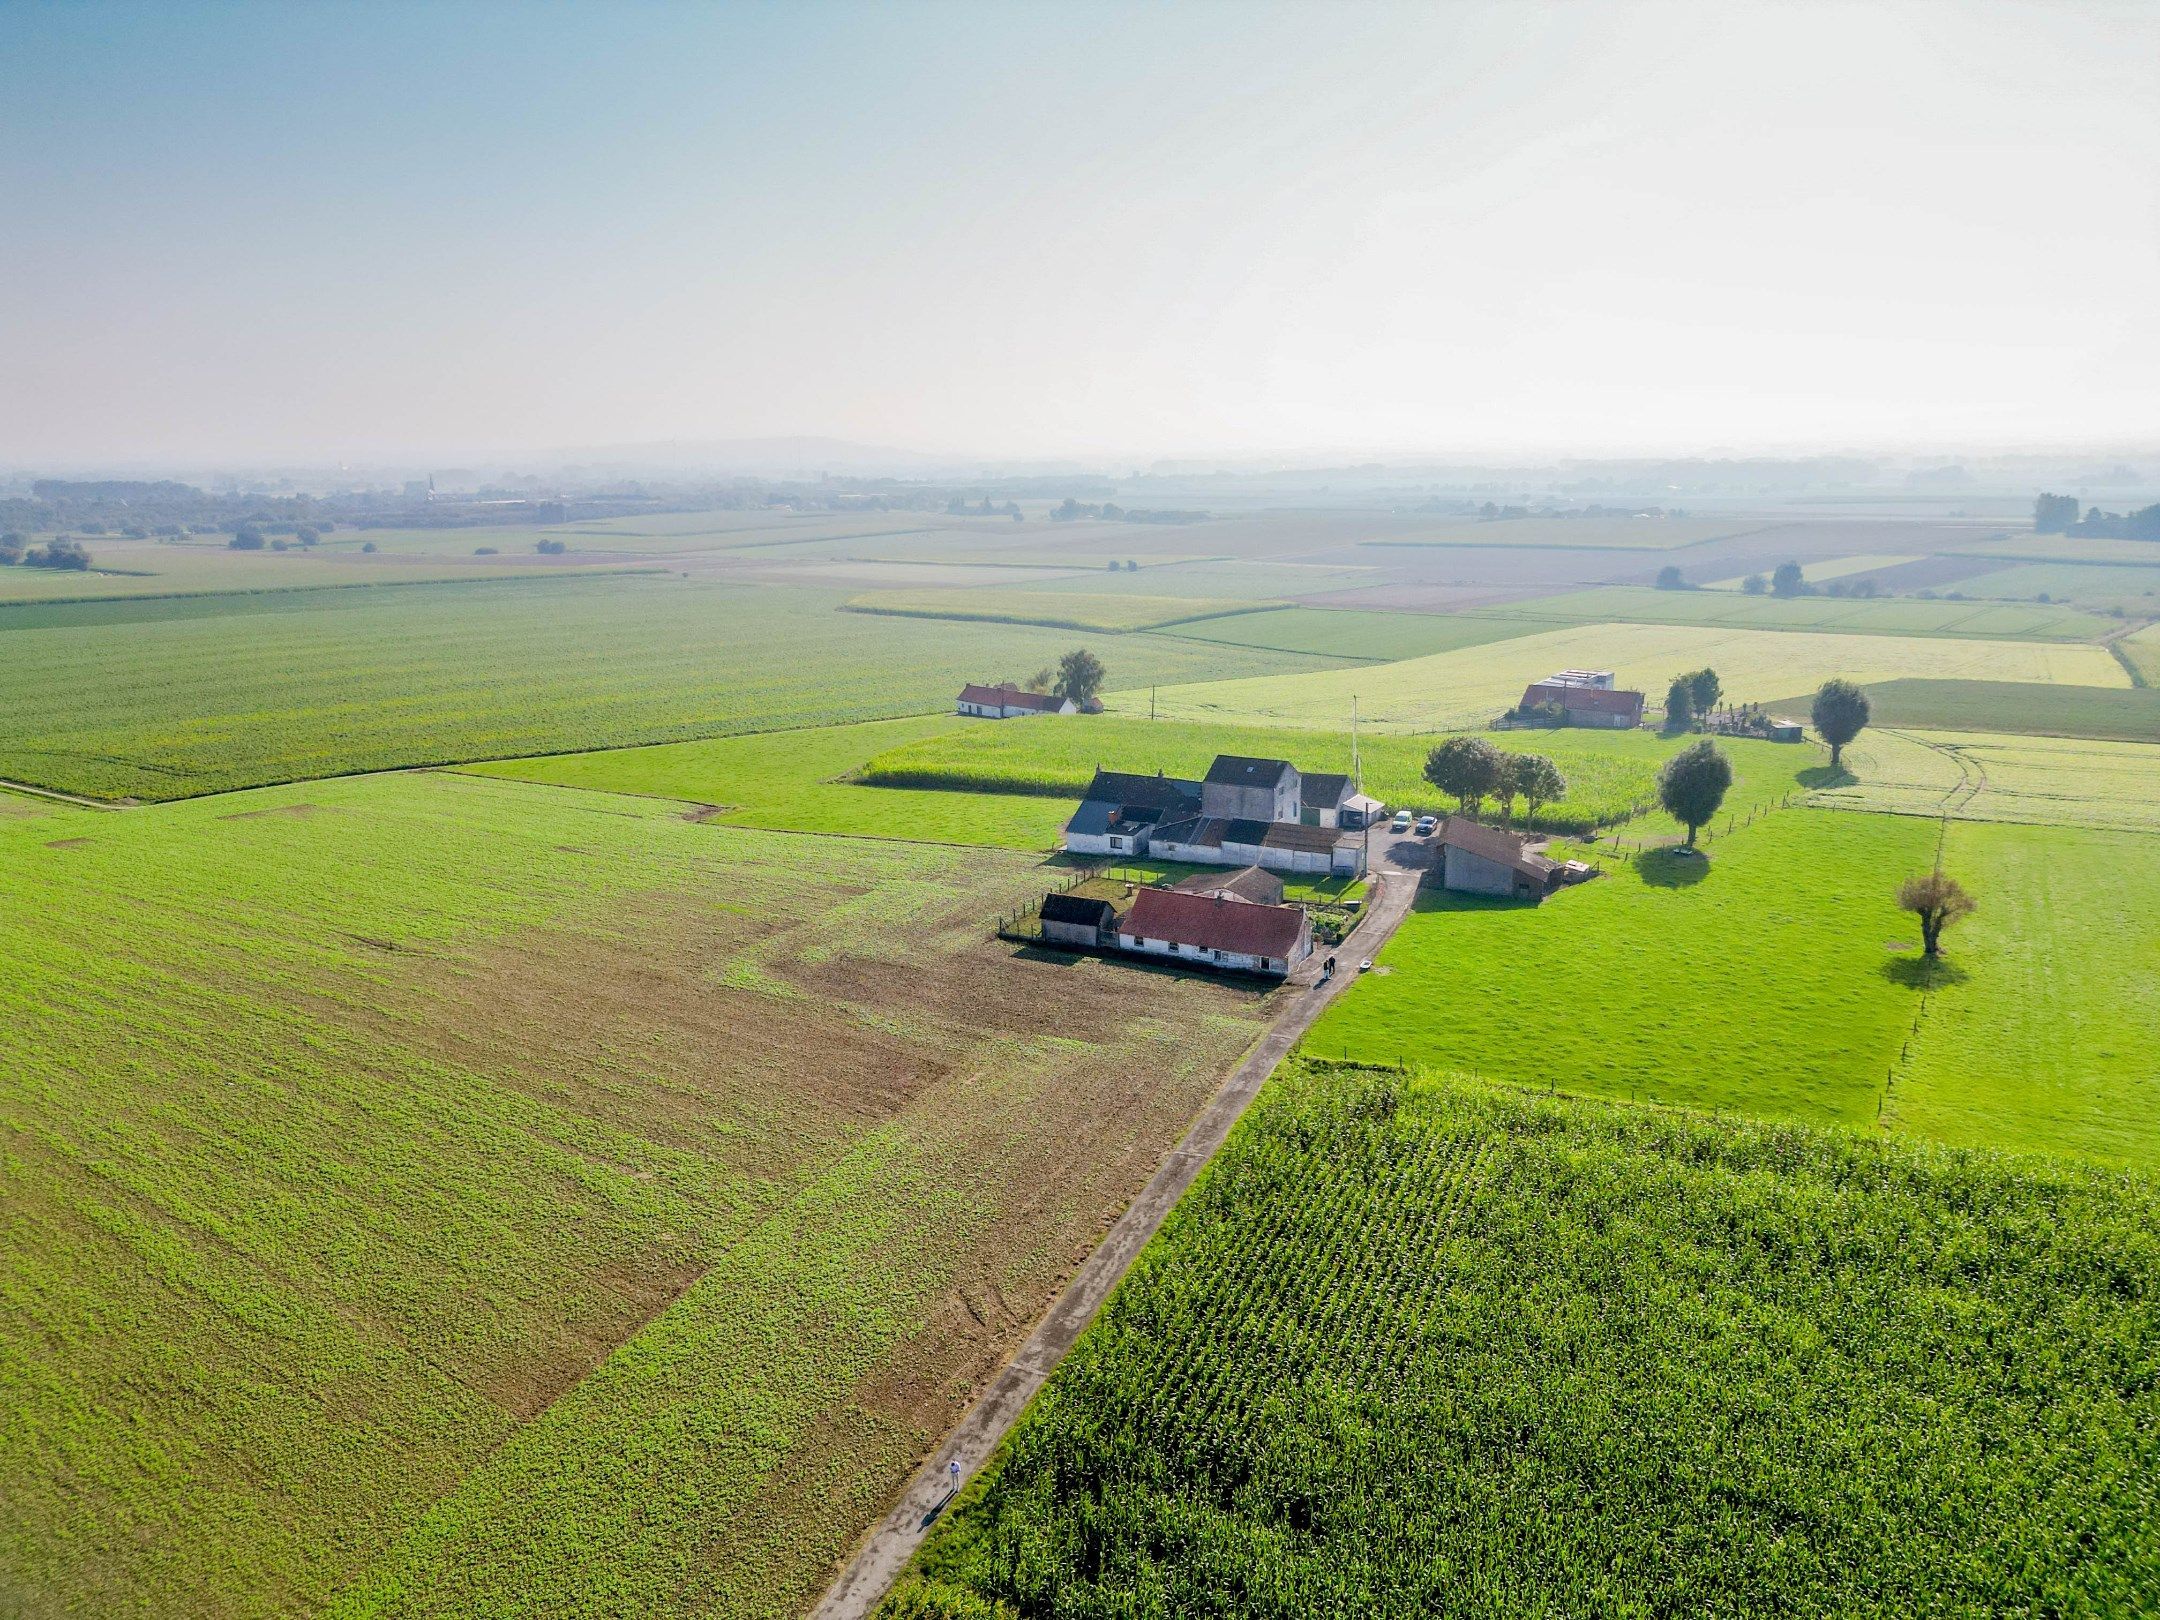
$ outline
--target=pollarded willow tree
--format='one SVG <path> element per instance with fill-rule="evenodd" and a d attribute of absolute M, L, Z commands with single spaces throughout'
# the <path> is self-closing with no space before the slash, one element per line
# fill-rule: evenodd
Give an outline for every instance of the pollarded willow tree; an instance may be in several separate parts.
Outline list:
<path fill-rule="evenodd" d="M 1834 678 L 1823 683 L 1814 700 L 1812 718 L 1818 735 L 1832 746 L 1832 769 L 1841 767 L 1842 747 L 1854 739 L 1868 723 L 1871 716 L 1871 705 L 1866 692 L 1852 681 Z"/>
<path fill-rule="evenodd" d="M 1898 889 L 1897 902 L 1901 909 L 1912 912 L 1918 917 L 1922 931 L 1925 957 L 1932 959 L 1940 957 L 1940 942 L 1943 931 L 1974 911 L 1977 904 L 1956 879 L 1949 876 L 1938 866 L 1932 873 L 1905 879 Z"/>

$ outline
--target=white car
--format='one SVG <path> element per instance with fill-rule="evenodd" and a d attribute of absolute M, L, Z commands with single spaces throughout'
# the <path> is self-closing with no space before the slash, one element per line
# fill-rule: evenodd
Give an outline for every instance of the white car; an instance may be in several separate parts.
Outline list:
<path fill-rule="evenodd" d="M 1394 817 L 1391 823 L 1391 830 L 1399 834 L 1410 830 L 1412 823 L 1412 817 L 1411 812 L 1404 810 L 1398 812 Z"/>
<path fill-rule="evenodd" d="M 1358 971 L 1364 973 L 1371 971 L 1373 967 L 1373 963 L 1371 959 L 1364 959 L 1360 961 Z"/>

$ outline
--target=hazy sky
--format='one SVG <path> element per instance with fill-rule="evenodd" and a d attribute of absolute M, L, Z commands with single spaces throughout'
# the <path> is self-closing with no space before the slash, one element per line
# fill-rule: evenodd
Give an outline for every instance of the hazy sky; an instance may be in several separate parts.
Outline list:
<path fill-rule="evenodd" d="M 1240 5 L 168 5 L 0 4 L 0 464 L 204 456 L 319 459 L 807 433 L 979 454 L 1190 454 L 1329 447 L 1389 452 L 2160 439 L 2160 4 Z"/>

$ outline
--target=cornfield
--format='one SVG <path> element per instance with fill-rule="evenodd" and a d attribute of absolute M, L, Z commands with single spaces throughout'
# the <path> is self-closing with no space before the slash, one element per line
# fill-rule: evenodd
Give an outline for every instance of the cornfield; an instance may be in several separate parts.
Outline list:
<path fill-rule="evenodd" d="M 2160 1344 L 2160 1205 L 2149 1183 L 2088 1171 L 1882 1144 L 1854 1134 L 1767 1126 L 1295 1064 L 1277 1078 L 919 1561 L 890 1612 L 996 1612 L 1067 1617 L 1661 1613 L 1771 1614 L 2132 1613 L 2160 1604 L 2154 1351 Z"/>

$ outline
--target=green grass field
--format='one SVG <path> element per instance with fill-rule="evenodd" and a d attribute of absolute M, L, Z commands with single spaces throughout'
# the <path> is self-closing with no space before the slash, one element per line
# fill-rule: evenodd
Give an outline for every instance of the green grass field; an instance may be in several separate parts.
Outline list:
<path fill-rule="evenodd" d="M 1929 994 L 1925 1017 L 1890 1089 L 1884 1118 L 1893 1129 L 1969 1146 L 2044 1146 L 2147 1168 L 2160 1164 L 2160 1003 L 2153 994 L 2152 968 L 2160 945 L 2160 865 L 2152 835 L 1958 821 L 1945 838 L 1944 866 L 1976 896 L 1980 909 L 1946 936 L 1947 967 Z"/>
<path fill-rule="evenodd" d="M 1814 631 L 1906 637 L 1941 636 L 1969 639 L 2090 641 L 2117 627 L 2113 621 L 2075 607 L 1993 601 L 1957 602 L 1900 597 L 1866 599 L 1824 596 L 1781 598 L 1713 590 L 1665 591 L 1644 587 L 1612 586 L 1523 603 L 1523 612 L 1544 619 L 1589 624 L 1632 623 Z"/>
<path fill-rule="evenodd" d="M 1473 519 L 1436 520 L 1419 524 L 1413 532 L 1366 540 L 1365 544 L 1377 546 L 1510 547 L 1557 549 L 1631 549 L 1670 550 L 1742 534 L 1763 526 L 1758 520 L 1710 518 L 1601 517 L 1562 519 L 1526 518 L 1484 521 Z"/>
<path fill-rule="evenodd" d="M 2160 687 L 2160 625 L 2153 625 L 2135 632 L 2123 638 L 2116 644 L 2131 668 L 2135 670 L 2137 679 L 2144 687 Z"/>
<path fill-rule="evenodd" d="M 627 566 L 625 560 L 593 556 L 546 558 L 532 550 L 536 531 L 474 539 L 475 530 L 428 531 L 435 544 L 394 549 L 386 535 L 374 555 L 359 550 L 373 534 L 340 529 L 315 548 L 238 552 L 227 549 L 224 536 L 169 542 L 90 537 L 84 540 L 95 566 L 85 573 L 13 566 L 0 569 L 0 604 L 283 590 L 441 581 L 493 580 L 530 576 L 550 577 Z M 474 556 L 475 546 L 497 545 L 497 556 Z"/>
<path fill-rule="evenodd" d="M 990 851 L 815 840 L 696 823 L 661 802 L 431 773 L 319 783 L 116 814 L 11 802 L 0 822 L 0 944 L 11 966 L 0 991 L 0 1500 L 0 1613 L 121 1615 L 789 1616 L 1060 1285 L 1071 1258 L 1138 1187 L 1266 1014 L 1259 992 L 1086 961 L 1047 971 L 987 939 L 995 914 L 1042 891 L 1035 862 Z"/>
<path fill-rule="evenodd" d="M 1934 817 L 2160 832 L 2160 746 L 2102 740 L 1872 728 L 1845 750 L 1850 781 L 1818 788 L 1811 796 L 1816 805 Z"/>
<path fill-rule="evenodd" d="M 1049 798 L 1005 793 L 874 788 L 842 779 L 883 752 L 981 729 L 981 723 L 949 715 L 744 735 L 646 747 L 495 762 L 462 767 L 471 773 L 586 790 L 644 795 L 725 808 L 714 820 L 733 826 L 981 846 L 1040 853 L 1053 850 L 1072 805 Z"/>
<path fill-rule="evenodd" d="M 2102 612 L 2119 607 L 2128 615 L 2143 618 L 2160 617 L 2160 556 L 2148 566 L 2092 564 L 2032 564 L 2016 566 L 1958 582 L 1955 589 L 1969 597 L 2031 600 L 2044 593 L 2059 602 L 2070 602 Z"/>
<path fill-rule="evenodd" d="M 1904 958 L 1886 946 L 1918 935 L 1891 900 L 1897 878 L 1931 863 L 1936 829 L 1921 821 L 1785 810 L 1708 845 L 1708 859 L 1687 861 L 1661 851 L 1611 864 L 1606 875 L 1533 906 L 1424 889 L 1413 913 L 1377 958 L 1377 971 L 1323 1013 L 1306 1043 L 1319 1056 L 1419 1064 L 1518 1083 L 1826 1123 L 1871 1125 L 1890 1063 L 1912 1021 L 1918 994 L 1890 973 Z"/>
<path fill-rule="evenodd" d="M 886 589 L 852 597 L 845 606 L 852 612 L 949 620 L 992 621 L 1098 631 L 1134 631 L 1258 610 L 1271 604 L 1230 599 L 1056 593 L 998 586 L 986 589 Z"/>
<path fill-rule="evenodd" d="M 1863 554 L 1823 560 L 1811 560 L 1805 566 L 1805 578 L 1811 583 L 1834 580 L 1872 572 L 1922 560 L 1920 556 L 1912 554 Z M 1738 575 L 1702 585 L 1702 589 L 1741 591 L 1748 575 Z M 1766 569 L 1763 574 L 1767 580 L 1768 573 Z"/>
<path fill-rule="evenodd" d="M 1560 628 L 1563 622 L 1473 616 L 1291 607 L 1206 620 L 1179 627 L 1176 633 L 1193 638 L 1373 662 L 1394 661 L 1515 638 L 1536 629 Z"/>
<path fill-rule="evenodd" d="M 1900 678 L 1983 679 L 2123 688 L 2128 674 L 2106 649 L 2094 645 L 1674 626 L 1601 624 L 1544 632 L 1385 665 L 1164 687 L 1154 695 L 1157 712 L 1167 718 L 1234 721 L 1323 728 L 1346 727 L 1353 697 L 1368 725 L 1384 730 L 1439 730 L 1484 724 L 1518 702 L 1526 685 L 1562 668 L 1613 669 L 1621 686 L 1639 688 L 1660 701 L 1671 677 L 1706 665 L 1718 669 L 1728 702 L 1747 702 L 1812 689 L 1834 675 L 1866 683 Z M 1119 713 L 1147 713 L 1149 693 L 1127 690 L 1106 700 Z"/>
<path fill-rule="evenodd" d="M 1888 728 L 1957 731 L 1991 731 L 2160 743 L 2160 691 L 1979 680 L 1905 680 L 1874 683 L 1867 688 L 1874 725 Z M 1813 694 L 1809 693 L 1769 702 L 1771 711 L 1807 718 Z"/>
<path fill-rule="evenodd" d="M 1099 767 L 1199 778 L 1218 752 L 1287 757 L 1304 771 L 1349 771 L 1352 755 L 1348 734 L 1299 733 L 1271 727 L 1146 720 L 1104 715 L 938 729 L 880 752 L 861 766 L 857 779 L 878 788 L 1044 796 L 1057 800 L 1066 816 Z M 1566 796 L 1540 812 L 1537 825 L 1552 831 L 1579 832 L 1623 820 L 1655 800 L 1654 775 L 1664 759 L 1686 743 L 1645 731 L 1622 733 L 1570 729 L 1489 734 L 1489 740 L 1506 750 L 1547 754 L 1558 763 L 1570 786 Z M 1449 802 L 1421 776 L 1426 755 L 1441 738 L 1377 734 L 1364 739 L 1360 750 L 1365 790 L 1394 807 L 1443 810 Z M 1804 774 L 1820 763 L 1814 749 L 1743 740 L 1720 743 L 1736 767 L 1730 802 L 1739 810 L 1801 790 Z"/>
<path fill-rule="evenodd" d="M 2124 1614 L 2160 1607 L 2160 1543 L 2150 1533 L 2160 1430 L 2151 1366 L 2160 1202 L 2144 1181 L 1813 1132 L 1292 1065 L 1277 1075 L 987 1467 L 934 1532 L 884 1616 L 1272 1616 Z"/>
<path fill-rule="evenodd" d="M 1950 554 L 1992 558 L 2009 562 L 2153 564 L 2160 553 L 2153 542 L 2125 539 L 2073 537 L 2027 533 L 2014 534 L 2000 541 L 1973 541 L 1944 549 Z"/>
<path fill-rule="evenodd" d="M 628 576 L 316 593 L 304 599 L 218 598 L 115 622 L 110 605 L 36 609 L 40 627 L 0 633 L 0 777 L 105 797 L 171 798 L 297 778 L 410 765 L 635 744 L 948 709 L 963 682 L 1032 674 L 1075 644 L 1076 632 L 844 614 L 834 592 Z M 1316 657 L 1135 634 L 1093 641 L 1113 687 L 1220 672 L 1323 665 Z"/>
<path fill-rule="evenodd" d="M 1951 824 L 1942 858 L 1978 897 L 1983 911 L 1947 942 L 1949 968 L 1934 980 L 1922 971 L 1915 920 L 1893 907 L 1896 882 L 1933 864 L 1939 825 L 1926 819 L 1790 809 L 1713 841 L 1703 862 L 1652 852 L 1536 907 L 1427 890 L 1368 978 L 1321 1016 L 1306 1044 L 1320 1056 L 1419 1064 L 1523 1084 L 1819 1123 L 1938 1136 L 1961 1144 L 2076 1154 L 2151 1169 L 2160 1166 L 2160 1127 L 2148 1054 L 2160 1045 L 2160 1010 L 2138 985 L 2160 942 L 2160 890 L 2147 838 L 2056 828 Z M 2084 916 L 2058 927 L 2049 914 L 2084 904 Z"/>

